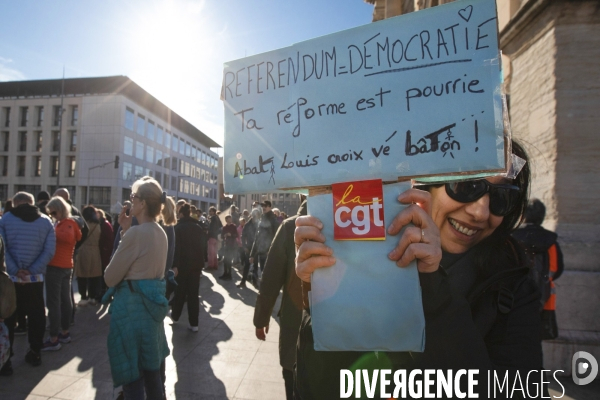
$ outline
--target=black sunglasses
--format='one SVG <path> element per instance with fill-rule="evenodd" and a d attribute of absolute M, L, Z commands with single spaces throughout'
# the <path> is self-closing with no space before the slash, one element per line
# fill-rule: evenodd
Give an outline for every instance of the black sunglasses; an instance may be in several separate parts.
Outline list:
<path fill-rule="evenodd" d="M 445 190 L 449 197 L 456 201 L 463 203 L 470 203 L 476 201 L 488 193 L 490 194 L 489 208 L 491 213 L 498 216 L 505 216 L 513 210 L 519 200 L 520 190 L 518 186 L 506 184 L 493 184 L 484 179 L 480 180 L 475 180 L 445 183 Z"/>

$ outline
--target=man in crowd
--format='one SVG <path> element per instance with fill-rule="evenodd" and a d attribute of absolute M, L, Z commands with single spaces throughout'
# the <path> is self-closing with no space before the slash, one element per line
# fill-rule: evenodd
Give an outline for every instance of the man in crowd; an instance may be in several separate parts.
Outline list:
<path fill-rule="evenodd" d="M 230 210 L 230 214 L 232 218 L 232 222 L 235 226 L 239 226 L 240 214 L 238 211 L 237 207 L 234 205 L 232 205 Z"/>
<path fill-rule="evenodd" d="M 13 198 L 14 209 L 0 220 L 0 234 L 6 246 L 5 260 L 8 274 L 12 277 L 17 278 L 16 290 L 18 313 L 28 316 L 28 339 L 30 348 L 25 357 L 26 362 L 34 366 L 39 366 L 41 362 L 41 350 L 46 326 L 43 281 L 47 265 L 54 256 L 56 244 L 56 239 L 53 225 L 49 217 L 41 213 L 34 203 L 33 195 L 25 192 L 18 192 Z M 12 338 L 15 322 L 14 315 L 5 321 Z"/>
<path fill-rule="evenodd" d="M 37 194 L 36 198 L 37 202 L 36 205 L 42 213 L 48 215 L 47 211 L 46 210 L 46 206 L 50 199 L 50 194 L 46 191 L 41 191 Z"/>
<path fill-rule="evenodd" d="M 216 270 L 218 267 L 218 260 L 217 256 L 218 248 L 218 238 L 220 231 L 222 227 L 222 223 L 220 219 L 217 214 L 217 211 L 215 207 L 210 207 L 209 212 L 208 247 L 208 269 Z"/>
<path fill-rule="evenodd" d="M 294 238 L 295 222 L 298 216 L 308 214 L 305 200 L 298 211 L 298 215 L 285 220 L 277 232 L 269 250 L 254 313 L 254 324 L 256 328 L 256 337 L 261 340 L 265 340 L 268 332 L 271 315 L 281 289 L 283 288 L 283 295 L 278 315 L 280 319 L 279 353 L 285 384 L 287 400 L 293 400 L 293 368 L 296 361 L 296 344 L 302 317 L 302 295 L 301 282 L 295 272 L 295 260 L 296 256 Z"/>
<path fill-rule="evenodd" d="M 175 294 L 172 302 L 172 309 L 171 318 L 175 324 L 179 319 L 181 315 L 184 304 L 187 300 L 188 308 L 189 329 L 194 332 L 198 332 L 199 298 L 198 299 L 201 273 L 204 266 L 204 254 L 206 242 L 206 236 L 204 230 L 200 227 L 195 219 L 191 217 L 191 208 L 189 204 L 185 204 L 180 207 L 178 218 L 179 220 L 175 227 L 175 253 L 173 265 L 173 269 L 177 271 Z"/>
<path fill-rule="evenodd" d="M 233 260 L 236 255 L 237 244 L 236 240 L 238 236 L 237 227 L 233 224 L 231 215 L 228 215 L 225 217 L 226 225 L 223 227 L 221 235 L 224 242 L 224 247 L 223 245 L 224 253 L 223 259 L 224 267 L 224 271 L 223 275 L 219 277 L 219 279 L 228 280 L 232 280 L 231 273 L 231 269 L 233 262 Z"/>
<path fill-rule="evenodd" d="M 257 261 L 261 274 L 264 269 L 268 251 L 279 225 L 277 221 L 276 217 L 272 211 L 272 205 L 270 201 L 266 200 L 261 204 L 262 208 L 262 214 L 252 249 L 250 255 L 250 263 Z"/>

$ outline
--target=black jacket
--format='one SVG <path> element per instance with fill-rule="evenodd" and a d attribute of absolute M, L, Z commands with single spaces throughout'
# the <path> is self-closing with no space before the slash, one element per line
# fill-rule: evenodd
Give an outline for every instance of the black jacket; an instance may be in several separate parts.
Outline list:
<path fill-rule="evenodd" d="M 278 315 L 280 320 L 279 353 L 281 366 L 285 369 L 292 370 L 296 360 L 296 347 L 298 332 L 302 318 L 302 293 L 301 282 L 295 271 L 295 249 L 294 238 L 295 222 L 298 216 L 307 214 L 306 200 L 298 210 L 298 214 L 283 221 L 276 234 L 269 250 L 262 277 L 259 294 L 257 298 L 254 316 L 254 326 L 261 329 L 269 324 L 271 315 L 281 289 L 283 288 L 283 295 Z"/>
<path fill-rule="evenodd" d="M 254 257 L 258 254 L 266 255 L 270 247 L 279 225 L 275 215 L 272 211 L 262 214 L 258 227 L 252 249 L 249 257 Z"/>
<path fill-rule="evenodd" d="M 213 215 L 208 218 L 210 222 L 209 223 L 208 234 L 208 238 L 215 239 L 219 240 L 218 239 L 221 229 L 223 225 L 218 215 Z"/>
<path fill-rule="evenodd" d="M 204 255 L 206 244 L 206 235 L 203 229 L 200 227 L 195 219 L 191 217 L 184 217 L 179 220 L 175 227 L 175 253 L 173 263 L 173 268 L 178 268 L 178 273 L 185 275 L 193 272 L 197 273 L 201 271 L 204 266 Z"/>
<path fill-rule="evenodd" d="M 528 276 L 528 269 L 517 265 L 505 264 L 505 259 L 500 258 L 494 262 L 495 272 L 491 277 L 482 276 L 473 266 L 472 260 L 466 256 L 446 268 L 440 267 L 435 273 L 419 273 L 426 326 L 425 352 L 418 353 L 315 352 L 309 311 L 305 310 L 300 330 L 297 354 L 296 385 L 297 399 L 330 399 L 339 398 L 340 382 L 340 369 L 351 369 L 354 364 L 364 368 L 407 369 L 439 369 L 444 370 L 479 369 L 477 392 L 480 398 L 487 398 L 487 370 L 494 370 L 502 378 L 507 370 L 511 388 L 518 369 L 521 378 L 530 371 L 543 369 L 540 331 L 539 304 L 540 293 Z M 531 393 L 535 393 L 534 386 L 530 386 Z M 503 398 L 503 394 L 497 393 L 497 398 Z"/>
<path fill-rule="evenodd" d="M 242 231 L 242 247 L 248 251 L 249 254 L 252 249 L 252 245 L 253 246 L 256 235 L 257 227 L 257 223 L 251 218 L 245 225 Z"/>
<path fill-rule="evenodd" d="M 558 262 L 556 274 L 555 272 L 551 280 L 556 281 L 560 276 L 564 269 L 563 255 L 557 240 L 558 237 L 556 233 L 549 231 L 538 225 L 532 224 L 527 224 L 512 233 L 512 236 L 521 244 L 528 255 L 532 255 L 536 253 L 547 252 L 550 247 L 555 244 L 556 246 Z"/>

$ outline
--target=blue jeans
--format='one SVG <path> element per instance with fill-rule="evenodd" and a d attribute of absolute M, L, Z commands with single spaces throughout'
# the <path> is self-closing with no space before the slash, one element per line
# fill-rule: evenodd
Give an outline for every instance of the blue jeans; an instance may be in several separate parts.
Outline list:
<path fill-rule="evenodd" d="M 46 304 L 48 308 L 48 315 L 50 322 L 50 336 L 54 337 L 58 336 L 59 330 L 68 331 L 71 319 L 72 309 L 73 305 L 71 301 L 71 280 L 72 268 L 61 268 L 48 265 L 45 278 L 46 292 Z"/>
<path fill-rule="evenodd" d="M 163 379 L 161 370 L 156 371 L 142 371 L 142 377 L 135 381 L 128 384 L 123 385 L 123 392 L 125 400 L 161 400 L 165 399 Z M 164 361 L 160 368 L 163 369 Z"/>

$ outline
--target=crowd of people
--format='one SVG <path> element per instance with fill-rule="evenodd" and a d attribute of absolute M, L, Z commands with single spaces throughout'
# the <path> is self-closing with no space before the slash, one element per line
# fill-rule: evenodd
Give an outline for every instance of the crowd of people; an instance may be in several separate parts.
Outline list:
<path fill-rule="evenodd" d="M 110 329 L 107 344 L 114 386 L 122 386 L 124 399 L 165 399 L 165 360 L 169 353 L 163 320 L 168 316 L 176 325 L 187 302 L 189 331 L 199 331 L 199 292 L 202 270 L 217 270 L 223 264 L 222 281 L 233 280 L 232 267 L 239 263 L 242 276 L 237 288 L 243 290 L 249 280 L 259 289 L 254 318 L 257 339 L 265 340 L 274 305 L 283 288 L 280 314 L 280 360 L 288 399 L 338 398 L 339 392 L 339 371 L 366 360 L 375 365 L 391 365 L 394 369 L 435 368 L 475 368 L 513 373 L 542 369 L 541 340 L 556 336 L 556 322 L 547 319 L 555 304 L 552 281 L 562 273 L 562 255 L 556 243 L 556 235 L 546 232 L 542 245 L 532 239 L 539 238 L 545 211 L 537 200 L 528 205 L 530 178 L 528 163 L 512 176 L 497 176 L 485 179 L 445 182 L 412 188 L 400 195 L 397 201 L 409 205 L 394 218 L 387 233 L 400 236 L 388 258 L 401 268 L 416 260 L 423 299 L 423 308 L 427 329 L 425 350 L 422 354 L 362 352 L 315 352 L 308 294 L 313 271 L 331 266 L 337 262 L 321 231 L 325 222 L 306 214 L 306 200 L 292 219 L 274 209 L 269 201 L 256 202 L 251 209 L 240 211 L 233 205 L 225 215 L 212 206 L 206 215 L 194 205 L 167 196 L 158 182 L 149 176 L 136 181 L 116 220 L 90 204 L 80 213 L 72 204 L 67 189 L 58 189 L 53 197 L 42 191 L 35 202 L 33 194 L 18 192 L 9 202 L 0 221 L 3 263 L 15 284 L 17 310 L 11 316 L 0 315 L 10 334 L 10 357 L 15 334 L 27 333 L 30 348 L 24 360 L 35 367 L 42 363 L 42 351 L 55 351 L 71 341 L 70 331 L 75 320 L 72 279 L 76 276 L 81 308 L 110 303 Z M 559 262 L 534 272 L 535 255 L 547 253 Z M 525 162 L 528 154 L 515 142 L 512 151 Z M 13 374 L 10 358 L 2 367 L 0 375 Z M 50 331 L 45 339 L 47 306 Z M 503 302 L 504 296 L 510 297 L 510 304 Z M 548 292 L 540 299 L 545 284 Z M 514 232 L 525 221 L 524 229 Z M 410 222 L 413 226 L 400 230 Z"/>

